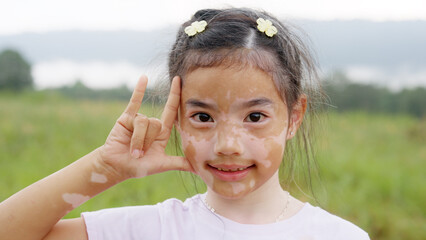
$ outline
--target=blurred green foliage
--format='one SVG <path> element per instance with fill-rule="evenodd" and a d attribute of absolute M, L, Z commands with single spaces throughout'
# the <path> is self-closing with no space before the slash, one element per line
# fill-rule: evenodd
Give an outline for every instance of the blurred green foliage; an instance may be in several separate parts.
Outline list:
<path fill-rule="evenodd" d="M 396 113 L 409 114 L 418 117 L 422 117 L 426 116 L 426 88 L 422 87 L 418 87 L 411 89 L 405 89 L 395 92 L 390 91 L 388 88 L 378 86 L 371 84 L 367 84 L 357 83 L 351 80 L 342 72 L 336 71 L 329 76 L 323 79 L 325 92 L 328 96 L 331 104 L 335 107 L 337 111 L 346 111 L 361 110 L 376 113 Z"/>
<path fill-rule="evenodd" d="M 372 239 L 426 239 L 426 232 L 423 228 L 426 224 L 426 178 L 424 172 L 426 165 L 425 131 L 426 120 L 405 115 L 374 114 L 362 112 L 347 112 L 345 113 L 332 113 L 324 117 L 324 129 L 317 145 L 322 185 L 318 185 L 319 199 L 323 207 L 328 211 L 351 221 L 367 231 Z M 19 95 L 0 92 L 0 201 L 32 183 L 62 168 L 103 144 L 114 123 L 126 106 L 127 102 L 117 101 L 70 100 L 58 94 L 35 92 L 27 92 Z M 193 181 L 192 175 L 176 172 L 168 172 L 140 179 L 128 180 L 98 195 L 70 213 L 66 217 L 78 217 L 81 212 L 130 205 L 153 204 L 171 197 L 184 199 L 198 192 L 202 192 L 206 189 L 199 180 Z M 296 188 L 291 188 L 292 194 L 304 201 L 316 202 Z M 148 105 L 144 105 L 142 111 L 151 116 L 154 110 Z M 300 182 L 296 179 L 304 192 L 308 192 Z M 167 148 L 170 153 L 174 152 L 173 148 Z"/>
<path fill-rule="evenodd" d="M 7 90 L 19 91 L 25 89 L 31 89 L 33 86 L 33 79 L 31 75 L 31 66 L 18 51 L 10 49 L 5 49 L 0 54 L 0 90 L 9 89 Z"/>
<path fill-rule="evenodd" d="M 81 80 L 77 80 L 72 86 L 65 86 L 53 89 L 47 89 L 43 92 L 57 93 L 61 93 L 60 94 L 71 99 L 81 99 L 102 100 L 120 100 L 127 101 L 130 97 L 132 93 L 125 84 L 121 86 L 116 88 L 104 89 L 93 89 L 86 86 Z"/>

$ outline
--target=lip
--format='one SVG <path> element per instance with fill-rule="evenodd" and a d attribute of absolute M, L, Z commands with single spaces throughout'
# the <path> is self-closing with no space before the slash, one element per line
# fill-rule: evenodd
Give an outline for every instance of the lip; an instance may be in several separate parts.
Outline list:
<path fill-rule="evenodd" d="M 211 166 L 213 165 L 208 165 L 208 170 L 215 176 L 220 179 L 220 180 L 229 182 L 232 181 L 239 181 L 245 178 L 252 169 L 251 168 L 255 166 L 253 165 L 248 166 L 246 165 L 236 165 L 218 164 L 218 165 Z M 230 171 L 223 171 L 218 169 L 226 169 Z M 243 170 L 237 170 L 241 168 L 245 169 Z"/>

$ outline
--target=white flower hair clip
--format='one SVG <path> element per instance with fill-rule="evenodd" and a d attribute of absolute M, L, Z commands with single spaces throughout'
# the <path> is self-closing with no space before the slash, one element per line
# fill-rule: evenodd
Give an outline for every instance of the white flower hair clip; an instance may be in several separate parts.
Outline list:
<path fill-rule="evenodd" d="M 257 27 L 260 32 L 264 32 L 268 37 L 272 37 L 278 32 L 276 27 L 271 24 L 273 23 L 269 20 L 266 20 L 262 18 L 258 18 L 256 22 L 257 22 L 258 26 Z"/>
<path fill-rule="evenodd" d="M 193 36 L 204 31 L 206 26 L 207 26 L 207 22 L 204 20 L 200 21 L 194 21 L 191 25 L 186 27 L 184 31 L 189 36 Z"/>

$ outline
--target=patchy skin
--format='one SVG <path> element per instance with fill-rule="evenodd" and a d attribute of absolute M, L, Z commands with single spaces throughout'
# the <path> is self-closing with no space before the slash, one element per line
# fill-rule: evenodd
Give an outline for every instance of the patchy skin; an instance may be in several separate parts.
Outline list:
<path fill-rule="evenodd" d="M 106 176 L 105 175 L 94 172 L 92 172 L 91 178 L 91 182 L 98 183 L 106 183 L 108 180 Z"/>
<path fill-rule="evenodd" d="M 255 186 L 255 181 L 253 178 L 251 181 L 250 179 L 249 187 L 252 188 Z"/>
<path fill-rule="evenodd" d="M 142 162 L 140 162 L 140 163 L 137 169 L 136 168 L 136 172 L 135 176 L 136 178 L 140 178 L 144 177 L 148 175 L 148 167 L 144 165 L 148 165 L 146 163 Z"/>
<path fill-rule="evenodd" d="M 184 150 L 185 154 L 185 156 L 193 156 L 194 161 L 200 160 L 200 162 L 203 158 L 203 156 L 199 153 L 205 152 L 206 148 L 209 149 L 212 143 L 212 139 L 208 140 L 204 139 L 198 140 L 194 138 L 194 137 L 183 131 L 181 131 L 182 146 Z M 202 167 L 202 161 L 201 164 L 195 163 L 195 164 L 191 161 L 192 167 L 193 165 L 194 170 L 199 176 L 203 176 L 203 181 L 208 185 L 213 184 L 214 176 L 208 171 L 204 168 L 200 168 L 201 165 Z M 198 152 L 194 146 L 194 144 L 197 146 Z"/>
<path fill-rule="evenodd" d="M 247 186 L 245 184 L 237 182 L 231 182 L 232 189 L 235 195 L 238 195 L 239 193 L 244 191 L 245 189 L 246 191 Z"/>
<path fill-rule="evenodd" d="M 226 99 L 230 100 L 231 95 L 231 91 L 228 90 L 227 92 Z"/>
<path fill-rule="evenodd" d="M 184 131 L 181 131 L 182 145 L 184 149 L 188 148 L 190 144 L 193 148 L 193 144 L 196 144 L 197 146 L 198 151 L 195 150 L 195 148 L 191 151 L 194 155 L 195 160 L 196 159 L 200 159 L 200 160 L 204 157 L 200 154 L 212 150 L 210 149 L 216 140 L 217 142 L 217 138 L 216 136 L 212 138 L 208 139 L 198 139 L 188 133 Z M 208 157 L 210 158 L 214 158 L 215 156 L 213 152 L 212 151 Z"/>
<path fill-rule="evenodd" d="M 90 196 L 86 196 L 81 194 L 75 193 L 64 193 L 62 196 L 63 200 L 67 203 L 71 204 L 72 206 L 72 208 L 76 208 L 85 202 L 90 199 Z"/>
<path fill-rule="evenodd" d="M 198 175 L 204 180 L 208 188 L 226 198 L 239 198 L 259 188 L 276 173 L 281 163 L 285 147 L 286 138 L 289 126 L 287 107 L 281 98 L 270 75 L 255 68 L 247 68 L 242 71 L 231 68 L 211 67 L 213 68 L 199 68 L 187 74 L 183 79 L 183 83 L 178 128 L 180 132 L 185 155 Z M 208 164 L 234 164 L 246 166 L 253 166 L 245 178 L 237 182 L 229 182 L 218 179 L 210 172 Z M 267 99 L 273 104 L 256 105 L 251 107 L 241 105 L 251 100 L 260 98 Z M 267 116 L 258 122 L 250 122 L 246 119 L 249 114 L 254 112 L 259 112 Z M 212 118 L 212 122 L 201 122 L 193 116 L 199 112 L 208 114 Z M 191 99 L 211 105 L 214 108 L 208 108 L 201 106 L 191 106 L 186 103 Z"/>

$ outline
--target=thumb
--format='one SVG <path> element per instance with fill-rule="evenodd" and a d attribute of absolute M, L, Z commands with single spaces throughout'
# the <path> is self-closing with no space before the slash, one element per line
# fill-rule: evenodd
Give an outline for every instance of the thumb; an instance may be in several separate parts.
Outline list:
<path fill-rule="evenodd" d="M 195 171 L 191 164 L 190 163 L 187 158 L 180 156 L 169 156 L 169 164 L 170 170 L 177 170 L 190 172 L 195 173 Z"/>

